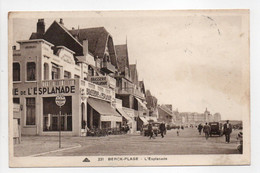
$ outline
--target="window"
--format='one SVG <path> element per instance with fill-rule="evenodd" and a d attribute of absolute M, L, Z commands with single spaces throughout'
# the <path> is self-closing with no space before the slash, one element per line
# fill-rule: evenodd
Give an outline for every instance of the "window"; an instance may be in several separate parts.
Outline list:
<path fill-rule="evenodd" d="M 49 80 L 49 65 L 46 63 L 44 63 L 44 80 Z"/>
<path fill-rule="evenodd" d="M 92 67 L 90 65 L 88 69 L 88 73 L 90 76 L 94 76 L 94 71 Z"/>
<path fill-rule="evenodd" d="M 13 103 L 20 104 L 20 98 L 13 98 Z"/>
<path fill-rule="evenodd" d="M 56 66 L 52 66 L 52 80 L 59 79 L 60 71 L 60 69 Z"/>
<path fill-rule="evenodd" d="M 35 125 L 35 98 L 26 98 L 26 125 Z"/>
<path fill-rule="evenodd" d="M 18 63 L 13 63 L 13 81 L 20 81 L 20 64 Z"/>
<path fill-rule="evenodd" d="M 36 66 L 35 62 L 28 62 L 27 65 L 27 81 L 35 81 L 36 79 Z"/>
<path fill-rule="evenodd" d="M 75 79 L 80 78 L 80 76 L 75 74 L 74 77 Z"/>
<path fill-rule="evenodd" d="M 71 77 L 71 73 L 67 71 L 64 71 L 64 79 L 70 79 Z"/>

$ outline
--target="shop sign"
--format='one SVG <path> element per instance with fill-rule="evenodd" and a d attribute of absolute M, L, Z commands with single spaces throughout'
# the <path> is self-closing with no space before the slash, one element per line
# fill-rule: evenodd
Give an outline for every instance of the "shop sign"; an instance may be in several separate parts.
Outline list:
<path fill-rule="evenodd" d="M 93 77 L 90 78 L 92 83 L 99 85 L 106 85 L 107 86 L 108 85 L 107 78 L 106 76 L 101 77 L 103 76 L 99 77 L 101 76 L 95 77 L 97 76 Z"/>
<path fill-rule="evenodd" d="M 87 88 L 86 93 L 87 95 L 95 97 L 101 99 L 111 101 L 111 97 L 112 99 L 111 95 L 108 95 L 100 91 L 99 91 L 92 89 Z"/>
<path fill-rule="evenodd" d="M 75 93 L 75 86 L 58 86 L 54 87 L 34 87 L 28 88 L 25 90 L 19 90 L 19 88 L 14 88 L 13 91 L 13 95 L 39 95 L 56 94 L 60 94 Z"/>
<path fill-rule="evenodd" d="M 56 96 L 55 100 L 56 104 L 60 107 L 64 105 L 66 102 L 66 100 L 65 96 L 61 95 L 57 95 L 59 96 Z"/>
<path fill-rule="evenodd" d="M 109 76 L 94 76 L 90 78 L 91 82 L 98 85 L 109 86 L 113 88 L 115 88 L 116 84 L 116 80 L 113 78 Z"/>

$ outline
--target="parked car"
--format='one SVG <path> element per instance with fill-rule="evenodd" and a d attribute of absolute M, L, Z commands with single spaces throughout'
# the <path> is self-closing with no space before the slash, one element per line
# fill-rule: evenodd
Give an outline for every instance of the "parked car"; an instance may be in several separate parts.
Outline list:
<path fill-rule="evenodd" d="M 222 136 L 223 134 L 223 127 L 222 123 L 218 122 L 209 122 L 209 126 L 211 127 L 210 136 L 215 135 L 217 135 Z"/>
<path fill-rule="evenodd" d="M 160 127 L 160 123 L 158 122 L 152 122 L 153 133 L 157 136 L 160 132 L 159 125 Z M 149 136 L 148 128 L 148 124 L 144 125 L 143 124 L 142 133 L 144 136 Z"/>

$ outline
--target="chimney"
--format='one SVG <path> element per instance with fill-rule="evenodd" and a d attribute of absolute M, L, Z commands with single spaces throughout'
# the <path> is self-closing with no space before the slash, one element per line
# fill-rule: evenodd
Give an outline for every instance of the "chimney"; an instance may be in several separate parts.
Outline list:
<path fill-rule="evenodd" d="M 60 18 L 60 22 L 58 22 L 62 25 L 64 25 L 63 20 L 64 19 Z"/>
<path fill-rule="evenodd" d="M 83 55 L 87 56 L 88 52 L 88 40 L 83 40 Z"/>
<path fill-rule="evenodd" d="M 45 24 L 44 19 L 38 19 L 37 26 L 37 33 L 43 35 L 45 32 Z"/>

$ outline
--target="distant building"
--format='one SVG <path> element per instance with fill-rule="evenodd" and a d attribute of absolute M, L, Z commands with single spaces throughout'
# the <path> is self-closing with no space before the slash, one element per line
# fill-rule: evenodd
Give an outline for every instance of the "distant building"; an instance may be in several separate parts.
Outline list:
<path fill-rule="evenodd" d="M 146 90 L 146 97 L 147 107 L 149 111 L 149 116 L 156 117 L 158 117 L 157 103 L 158 101 L 156 97 L 151 94 L 150 90 Z"/>
<path fill-rule="evenodd" d="M 222 121 L 221 120 L 221 114 L 219 113 L 215 113 L 213 117 L 213 121 L 216 122 Z"/>
<path fill-rule="evenodd" d="M 158 108 L 158 121 L 161 122 L 166 122 L 164 123 L 169 124 L 173 123 L 173 114 L 172 110 L 169 109 L 169 106 L 163 105 L 159 105 Z"/>

